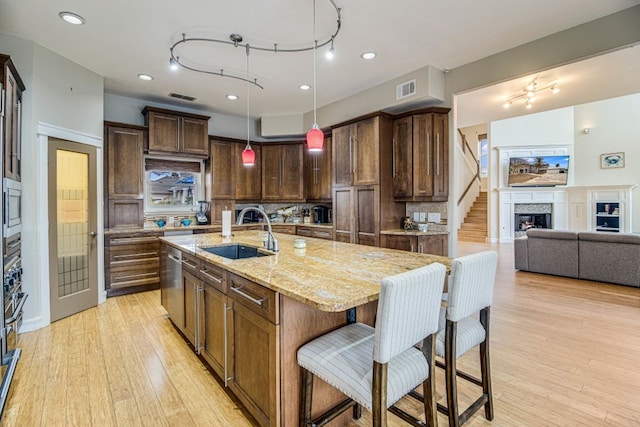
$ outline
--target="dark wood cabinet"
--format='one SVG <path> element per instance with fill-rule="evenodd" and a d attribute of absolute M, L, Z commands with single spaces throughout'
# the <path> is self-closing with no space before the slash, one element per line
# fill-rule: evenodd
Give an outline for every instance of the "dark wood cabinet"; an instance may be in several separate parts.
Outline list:
<path fill-rule="evenodd" d="M 313 200 L 324 201 L 331 200 L 332 194 L 332 173 L 331 138 L 326 138 L 323 150 L 320 152 L 311 152 L 305 149 L 304 152 L 305 163 L 304 168 L 304 174 L 305 178 L 304 183 L 305 191 L 307 200 Z"/>
<path fill-rule="evenodd" d="M 245 148 L 245 144 L 240 144 L 236 143 L 234 146 L 235 154 L 234 163 L 236 164 L 235 171 L 235 199 L 245 201 L 256 201 L 261 199 L 262 195 L 262 147 L 256 144 L 252 145 L 252 149 L 254 150 L 256 157 L 254 166 L 246 167 L 242 164 L 242 152 Z"/>
<path fill-rule="evenodd" d="M 26 89 L 17 71 L 13 62 L 9 56 L 0 54 L 0 85 L 4 91 L 4 98 L 0 97 L 0 101 L 4 101 L 0 106 L 0 120 L 2 120 L 0 127 L 2 134 L 0 137 L 0 142 L 4 150 L 4 176 L 17 181 L 21 181 L 21 132 L 22 110 L 22 93 Z"/>
<path fill-rule="evenodd" d="M 235 156 L 235 144 L 233 143 L 211 139 L 210 144 L 211 144 L 210 151 L 211 199 L 234 199 L 236 191 L 236 178 L 235 171 L 236 167 L 242 167 L 242 165 L 236 165 Z"/>
<path fill-rule="evenodd" d="M 296 234 L 300 236 L 311 237 L 328 240 L 333 240 L 333 230 L 328 228 L 323 228 L 308 226 L 302 226 L 298 225 L 296 228 Z"/>
<path fill-rule="evenodd" d="M 160 246 L 158 238 L 161 233 L 144 233 L 129 233 L 125 236 L 117 234 L 105 236 L 105 286 L 108 296 L 113 296 L 135 292 L 158 289 L 160 282 Z"/>
<path fill-rule="evenodd" d="M 354 187 L 335 188 L 333 200 L 334 230 L 334 240 L 339 241 L 374 246 L 379 246 L 380 202 L 380 186 L 358 186 Z"/>
<path fill-rule="evenodd" d="M 208 127 L 209 116 L 205 116 L 168 110 L 147 106 L 142 111 L 145 117 L 145 122 L 149 130 L 148 152 L 159 154 L 175 154 L 201 158 L 207 158 L 209 154 Z"/>
<path fill-rule="evenodd" d="M 106 122 L 105 127 L 105 142 L 104 159 L 106 178 L 105 199 L 105 228 L 128 227 L 142 227 L 144 220 L 144 212 L 143 199 L 144 195 L 143 182 L 143 148 L 145 137 L 145 128 Z"/>
<path fill-rule="evenodd" d="M 278 419 L 280 399 L 278 335 L 279 331 L 279 303 L 277 294 L 272 291 L 247 280 L 229 273 L 228 278 L 228 301 L 230 309 L 228 315 L 228 365 L 227 370 L 229 377 L 227 384 L 261 426 L 276 426 L 280 424 Z"/>
<path fill-rule="evenodd" d="M 262 199 L 268 201 L 300 201 L 304 200 L 303 182 L 303 144 L 267 144 L 262 146 Z"/>
<path fill-rule="evenodd" d="M 397 200 L 410 201 L 444 201 L 448 200 L 449 186 L 448 115 L 449 108 L 431 107 L 418 113 L 396 119 L 393 125 L 393 168 L 392 172 L 394 192 L 394 196 Z"/>
<path fill-rule="evenodd" d="M 448 256 L 448 235 L 444 234 L 432 235 L 409 235 L 387 234 L 382 234 L 380 241 L 380 246 L 387 248 L 434 255 Z"/>
<path fill-rule="evenodd" d="M 203 279 L 204 289 L 203 309 L 204 313 L 204 341 L 202 345 L 202 355 L 212 368 L 221 378 L 225 379 L 226 338 L 225 321 L 227 304 L 226 289 L 226 274 L 217 268 L 208 264 L 204 264 L 201 274 Z"/>
<path fill-rule="evenodd" d="M 374 185 L 380 183 L 380 128 L 385 120 L 378 115 L 333 129 L 332 134 L 334 167 L 333 174 L 333 185 L 341 187 L 355 185 Z"/>

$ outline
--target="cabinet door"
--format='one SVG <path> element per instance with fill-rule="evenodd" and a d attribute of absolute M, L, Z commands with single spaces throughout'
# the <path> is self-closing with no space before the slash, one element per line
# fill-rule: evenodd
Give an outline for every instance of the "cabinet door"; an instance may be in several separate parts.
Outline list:
<path fill-rule="evenodd" d="M 380 236 L 380 246 L 385 248 L 403 250 L 405 251 L 416 252 L 416 246 L 417 240 L 416 236 L 406 235 L 407 236 L 399 235 L 389 235 L 385 234 Z"/>
<path fill-rule="evenodd" d="M 211 199 L 231 199 L 235 198 L 235 169 L 236 165 L 235 156 L 235 144 L 233 143 L 211 140 L 211 153 L 210 157 L 211 177 Z"/>
<path fill-rule="evenodd" d="M 282 185 L 281 178 L 281 173 L 283 165 L 282 160 L 282 146 L 279 145 L 275 146 L 264 145 L 262 149 L 262 199 L 267 200 L 276 200 L 280 199 L 280 189 Z"/>
<path fill-rule="evenodd" d="M 352 185 L 352 159 L 353 155 L 352 146 L 352 142 L 351 125 L 347 125 L 332 130 L 332 138 L 333 182 L 333 187 L 347 187 Z"/>
<path fill-rule="evenodd" d="M 21 92 L 15 77 L 9 67 L 5 65 L 4 67 L 5 77 L 4 82 L 5 86 L 5 103 L 3 107 L 4 115 L 4 142 L 5 162 L 4 175 L 19 182 L 21 179 L 21 166 L 20 162 L 21 152 Z"/>
<path fill-rule="evenodd" d="M 235 196 L 236 200 L 260 200 L 262 195 L 262 169 L 261 164 L 262 154 L 262 150 L 261 146 L 255 145 L 252 146 L 256 156 L 255 165 L 251 167 L 245 167 L 242 163 L 242 152 L 246 146 L 240 144 L 234 144 L 235 156 Z"/>
<path fill-rule="evenodd" d="M 279 194 L 281 200 L 293 201 L 304 199 L 303 174 L 303 144 L 294 144 L 292 145 L 282 145 L 281 185 Z"/>
<path fill-rule="evenodd" d="M 444 256 L 448 256 L 448 235 L 433 235 L 431 236 L 418 236 L 418 252 L 420 253 L 438 255 Z"/>
<path fill-rule="evenodd" d="M 178 116 L 150 111 L 148 114 L 149 140 L 149 151 L 178 153 L 180 150 L 180 119 Z"/>
<path fill-rule="evenodd" d="M 160 260 L 158 235 L 135 237 L 109 237 L 105 243 L 108 249 L 107 260 L 109 273 L 106 279 L 105 287 L 109 295 L 126 293 L 126 288 L 145 286 L 145 290 L 155 286 L 159 286 L 160 279 L 159 272 Z"/>
<path fill-rule="evenodd" d="M 355 130 L 352 140 L 353 162 L 353 185 L 370 185 L 379 184 L 380 169 L 379 152 L 379 136 L 378 117 L 360 121 L 354 124 Z"/>
<path fill-rule="evenodd" d="M 449 191 L 449 161 L 448 138 L 448 116 L 445 114 L 433 114 L 433 167 L 434 171 L 433 176 L 433 196 L 439 200 L 447 200 Z"/>
<path fill-rule="evenodd" d="M 412 123 L 414 118 L 410 116 L 393 121 L 393 168 L 392 170 L 394 197 L 398 198 L 409 197 L 413 195 L 413 128 Z"/>
<path fill-rule="evenodd" d="M 353 187 L 345 187 L 341 188 L 335 188 L 333 198 L 333 213 L 334 239 L 341 242 L 352 243 L 355 241 L 354 233 L 353 194 L 354 190 Z"/>
<path fill-rule="evenodd" d="M 108 228 L 138 228 L 143 227 L 144 221 L 144 215 L 143 200 L 139 199 L 114 199 L 108 201 Z"/>
<path fill-rule="evenodd" d="M 307 200 L 330 200 L 332 195 L 332 177 L 331 172 L 332 168 L 331 161 L 331 148 L 332 150 L 331 138 L 326 138 L 324 149 L 320 152 L 310 152 L 305 149 L 305 159 L 304 172 L 305 178 L 304 185 Z"/>
<path fill-rule="evenodd" d="M 417 115 L 413 116 L 413 197 L 431 197 L 433 194 L 434 173 L 433 160 L 433 140 L 432 136 L 433 128 L 432 122 L 434 117 L 432 113 Z"/>
<path fill-rule="evenodd" d="M 202 355 L 218 375 L 224 380 L 226 379 L 225 365 L 226 345 L 226 296 L 211 285 L 209 281 L 205 279 L 204 282 L 204 341 L 202 349 Z"/>
<path fill-rule="evenodd" d="M 143 199 L 143 159 L 142 161 L 144 138 L 144 131 L 138 129 L 134 129 L 115 127 L 108 127 L 107 138 L 108 197 L 111 199 L 116 198 Z"/>
<path fill-rule="evenodd" d="M 181 120 L 181 145 L 180 150 L 182 153 L 195 155 L 205 157 L 209 155 L 208 128 L 208 123 L 206 120 L 184 117 Z"/>
<path fill-rule="evenodd" d="M 355 220 L 355 242 L 353 243 L 374 246 L 379 246 L 379 186 L 368 186 L 366 187 L 355 187 L 354 191 L 356 215 Z"/>
<path fill-rule="evenodd" d="M 278 358 L 277 344 L 278 340 L 278 327 L 261 316 L 228 297 L 231 309 L 229 313 L 228 330 L 228 363 L 229 387 L 246 407 L 261 426 L 275 426 L 279 425 L 277 417 L 278 411 L 277 407 L 279 403 Z"/>

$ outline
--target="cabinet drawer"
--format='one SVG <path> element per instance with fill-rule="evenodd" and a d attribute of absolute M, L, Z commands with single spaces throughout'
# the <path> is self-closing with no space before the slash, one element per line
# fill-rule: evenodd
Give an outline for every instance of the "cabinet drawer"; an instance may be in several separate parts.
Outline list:
<path fill-rule="evenodd" d="M 220 268 L 205 262 L 201 262 L 201 266 L 199 272 L 200 279 L 202 279 L 206 285 L 212 286 L 214 288 L 223 293 L 227 293 L 227 286 L 226 275 L 224 271 Z"/>
<path fill-rule="evenodd" d="M 275 232 L 279 233 L 295 235 L 296 233 L 296 226 L 294 225 L 283 225 L 285 224 L 280 225 L 276 224 L 277 225 L 272 225 L 272 230 L 275 234 Z"/>
<path fill-rule="evenodd" d="M 147 263 L 141 268 L 111 268 L 109 274 L 109 289 L 115 289 L 145 285 L 158 284 L 160 279 L 159 274 L 159 261 Z"/>
<path fill-rule="evenodd" d="M 182 270 L 187 271 L 196 276 L 199 276 L 200 268 L 200 260 L 193 255 L 183 252 L 182 255 Z"/>
<path fill-rule="evenodd" d="M 279 324 L 277 304 L 277 293 L 271 290 L 236 275 L 228 273 L 228 290 L 227 295 L 235 301 L 266 319 L 275 324 Z"/>
<path fill-rule="evenodd" d="M 313 237 L 323 239 L 329 240 L 333 240 L 333 232 L 332 230 L 318 229 L 314 229 L 313 232 Z"/>
<path fill-rule="evenodd" d="M 156 243 L 146 244 L 132 244 L 117 246 L 112 245 L 109 249 L 109 264 L 112 269 L 119 267 L 134 267 L 142 263 L 153 262 L 157 265 L 159 261 L 159 245 L 156 238 Z"/>
<path fill-rule="evenodd" d="M 312 237 L 313 237 L 313 231 L 312 229 L 308 227 L 304 227 L 298 226 L 296 230 L 296 234 L 301 236 Z"/>

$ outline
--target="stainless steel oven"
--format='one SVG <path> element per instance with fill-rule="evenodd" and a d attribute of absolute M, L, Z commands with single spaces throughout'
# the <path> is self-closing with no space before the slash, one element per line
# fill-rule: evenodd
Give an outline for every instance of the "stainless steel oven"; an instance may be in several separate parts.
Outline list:
<path fill-rule="evenodd" d="M 4 178 L 3 183 L 3 238 L 9 238 L 21 232 L 21 204 L 22 190 L 21 183 L 17 181 L 8 178 Z"/>

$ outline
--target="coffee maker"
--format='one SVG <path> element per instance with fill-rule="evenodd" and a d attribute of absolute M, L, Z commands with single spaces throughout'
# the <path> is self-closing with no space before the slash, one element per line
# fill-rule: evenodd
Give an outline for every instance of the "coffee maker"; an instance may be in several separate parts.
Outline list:
<path fill-rule="evenodd" d="M 331 223 L 331 209 L 325 206 L 318 205 L 312 208 L 313 214 L 313 221 L 318 224 L 325 223 Z"/>
<path fill-rule="evenodd" d="M 207 216 L 208 211 L 209 213 L 210 206 L 210 202 L 206 201 L 198 201 L 198 209 L 196 213 L 196 220 L 198 225 L 207 225 L 209 224 L 209 220 Z"/>

